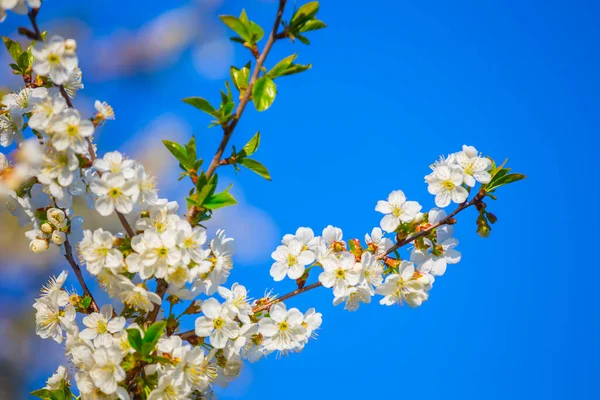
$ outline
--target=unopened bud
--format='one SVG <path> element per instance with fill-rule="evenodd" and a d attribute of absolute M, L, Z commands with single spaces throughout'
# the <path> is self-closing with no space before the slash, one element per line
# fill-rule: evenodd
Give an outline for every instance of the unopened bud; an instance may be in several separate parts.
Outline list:
<path fill-rule="evenodd" d="M 54 228 L 48 223 L 43 223 L 40 228 L 43 233 L 48 234 L 52 233 L 54 230 Z"/>
<path fill-rule="evenodd" d="M 49 222 L 55 227 L 59 229 L 66 227 L 67 223 L 65 212 L 61 210 L 56 208 L 49 208 L 46 214 Z"/>
<path fill-rule="evenodd" d="M 481 237 L 486 238 L 491 234 L 491 229 L 487 224 L 485 225 L 480 225 L 478 229 L 477 228 L 477 232 Z"/>
<path fill-rule="evenodd" d="M 416 223 L 420 224 L 421 223 L 425 220 L 425 214 L 421 212 L 420 212 L 418 213 L 417 213 L 413 221 Z"/>
<path fill-rule="evenodd" d="M 31 251 L 34 253 L 41 253 L 47 250 L 48 248 L 48 242 L 45 240 L 39 239 L 35 239 L 31 241 L 29 246 Z"/>
<path fill-rule="evenodd" d="M 59 246 L 60 246 L 65 242 L 66 238 L 66 234 L 63 232 L 56 230 L 52 233 L 52 234 L 51 238 L 52 242 Z"/>
<path fill-rule="evenodd" d="M 72 54 L 74 54 L 77 48 L 77 45 L 75 40 L 73 39 L 66 39 L 64 45 L 65 52 Z"/>
<path fill-rule="evenodd" d="M 497 222 L 497 217 L 493 214 L 488 212 L 487 215 L 487 219 L 488 217 L 489 222 L 493 224 Z"/>

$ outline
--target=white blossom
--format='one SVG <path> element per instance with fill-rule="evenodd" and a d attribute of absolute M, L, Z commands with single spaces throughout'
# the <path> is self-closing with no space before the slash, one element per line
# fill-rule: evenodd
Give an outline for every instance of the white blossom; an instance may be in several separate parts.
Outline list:
<path fill-rule="evenodd" d="M 202 303 L 202 311 L 204 315 L 195 320 L 195 333 L 200 337 L 210 337 L 210 342 L 212 346 L 218 349 L 223 349 L 226 345 L 228 340 L 233 339 L 239 334 L 239 326 L 231 317 L 228 307 L 225 305 L 221 305 L 215 298 L 210 298 Z"/>
<path fill-rule="evenodd" d="M 315 261 L 315 256 L 313 252 L 306 249 L 306 246 L 296 238 L 292 239 L 285 245 L 278 246 L 271 256 L 275 261 L 272 265 L 270 272 L 270 274 L 275 281 L 281 281 L 287 276 L 291 279 L 299 279 L 304 273 L 306 266 L 311 264 Z"/>
<path fill-rule="evenodd" d="M 464 176 L 463 172 L 458 168 L 454 168 L 444 165 L 440 165 L 435 168 L 431 174 L 425 177 L 426 182 L 429 184 L 428 189 L 429 193 L 435 195 L 435 204 L 439 207 L 445 207 L 449 205 L 451 201 L 460 204 L 467 200 L 468 194 L 467 190 L 461 186 L 463 182 Z"/>
<path fill-rule="evenodd" d="M 401 223 L 405 223 L 412 222 L 422 207 L 418 202 L 412 201 L 406 201 L 406 198 L 404 194 L 401 190 L 397 190 L 390 193 L 387 201 L 379 201 L 376 206 L 375 210 L 384 214 L 386 214 L 381 221 L 381 225 L 382 229 L 388 232 L 394 232 Z"/>
<path fill-rule="evenodd" d="M 75 53 L 74 41 L 65 39 L 59 36 L 54 36 L 47 41 L 39 43 L 31 49 L 32 54 L 35 58 L 33 65 L 33 70 L 36 74 L 49 76 L 56 85 L 61 85 L 67 82 L 69 75 L 78 65 L 78 59 Z"/>

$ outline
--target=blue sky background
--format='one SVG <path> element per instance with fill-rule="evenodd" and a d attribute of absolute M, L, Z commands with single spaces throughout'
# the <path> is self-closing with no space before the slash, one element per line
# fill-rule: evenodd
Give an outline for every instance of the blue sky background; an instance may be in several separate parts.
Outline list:
<path fill-rule="evenodd" d="M 530 178 L 501 190 L 488 207 L 500 218 L 488 240 L 475 235 L 475 211 L 462 213 L 456 230 L 464 260 L 437 280 L 429 301 L 418 309 L 386 307 L 373 304 L 351 314 L 331 305 L 332 294 L 325 290 L 312 291 L 287 303 L 303 310 L 313 305 L 325 316 L 318 340 L 311 342 L 303 353 L 280 359 L 273 357 L 247 367 L 242 378 L 219 396 L 223 399 L 387 398 L 452 399 L 591 399 L 599 396 L 596 384 L 599 333 L 597 287 L 599 272 L 593 243 L 587 243 L 586 235 L 595 232 L 598 187 L 595 175 L 598 148 L 600 69 L 598 48 L 600 3 L 592 1 L 399 1 L 369 2 L 348 0 L 343 2 L 323 1 L 320 16 L 330 27 L 310 35 L 313 45 L 278 43 L 267 64 L 298 51 L 298 62 L 314 63 L 311 72 L 278 80 L 279 94 L 271 110 L 259 114 L 249 107 L 236 131 L 233 143 L 240 147 L 259 129 L 264 141 L 256 157 L 270 169 L 274 181 L 267 182 L 247 171 L 219 170 L 223 184 L 232 180 L 246 204 L 269 221 L 269 233 L 248 223 L 245 236 L 264 238 L 266 248 L 235 268 L 231 281 L 244 282 L 256 297 L 272 286 L 281 294 L 293 289 L 292 283 L 275 284 L 269 277 L 270 253 L 282 235 L 307 225 L 318 231 L 330 223 L 343 229 L 345 238 L 362 237 L 381 220 L 374 204 L 396 188 L 428 208 L 434 205 L 423 181 L 429 165 L 441 154 L 457 151 L 466 143 L 499 160 L 509 156 L 509 165 Z M 194 65 L 194 50 L 189 49 L 165 68 L 106 79 L 99 73 L 86 80 L 86 60 L 82 60 L 86 90 L 81 102 L 104 99 L 114 106 L 118 119 L 105 127 L 98 141 L 100 153 L 114 149 L 160 115 L 176 113 L 198 138 L 199 153 L 210 159 L 221 137 L 218 129 L 207 130 L 208 118 L 180 101 L 184 96 L 204 96 L 216 102 L 228 68 L 216 80 L 201 76 Z M 167 10 L 189 2 L 103 0 L 102 4 L 73 1 L 46 1 L 40 19 L 43 28 L 64 15 L 87 24 L 87 34 L 106 36 L 124 29 L 133 30 Z M 216 14 L 237 14 L 245 6 L 251 19 L 270 27 L 276 5 L 265 1 L 227 1 L 202 16 L 202 21 L 216 21 Z M 26 20 L 11 14 L 0 30 L 4 35 Z M 249 54 L 236 46 L 234 56 L 237 66 L 246 63 Z M 37 368 L 40 377 L 49 375 L 54 367 Z M 184 185 L 170 188 L 180 199 Z M 143 137 L 144 141 L 160 141 L 163 137 Z"/>

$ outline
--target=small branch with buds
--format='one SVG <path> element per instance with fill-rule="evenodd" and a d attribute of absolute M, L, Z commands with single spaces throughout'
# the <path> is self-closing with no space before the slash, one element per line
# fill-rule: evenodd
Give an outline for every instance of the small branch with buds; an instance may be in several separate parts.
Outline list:
<path fill-rule="evenodd" d="M 236 127 L 238 122 L 251 98 L 252 93 L 252 89 L 257 80 L 269 53 L 275 42 L 279 38 L 277 32 L 279 26 L 284 12 L 287 0 L 280 0 L 278 9 L 273 27 L 267 42 L 262 52 L 258 58 L 246 91 L 238 106 L 231 122 L 223 125 L 223 137 L 219 146 L 207 170 L 206 175 L 208 180 L 220 165 L 227 165 L 221 163 L 223 154 Z M 188 220 L 191 224 L 200 210 L 194 206 L 190 206 L 188 213 Z"/>

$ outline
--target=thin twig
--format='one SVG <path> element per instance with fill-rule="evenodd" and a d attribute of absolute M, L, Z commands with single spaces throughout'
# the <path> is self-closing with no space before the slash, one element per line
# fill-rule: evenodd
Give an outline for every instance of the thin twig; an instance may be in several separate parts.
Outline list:
<path fill-rule="evenodd" d="M 168 283 L 163 279 L 157 279 L 157 284 L 156 293 L 161 299 L 161 301 L 164 297 L 165 293 L 168 288 Z M 159 312 L 162 306 L 158 304 L 155 304 L 153 309 L 148 315 L 147 320 L 150 324 L 151 323 L 155 322 Z"/>
<path fill-rule="evenodd" d="M 28 16 L 31 22 L 32 26 L 33 27 L 35 36 L 31 37 L 33 40 L 37 40 L 41 41 L 43 40 L 41 32 L 37 23 L 37 17 L 39 10 L 39 8 L 34 8 L 29 11 Z"/>
<path fill-rule="evenodd" d="M 277 31 L 281 21 L 287 0 L 280 0 L 278 9 L 273 27 L 268 39 L 262 52 L 258 58 L 247 88 L 242 99 L 238 105 L 234 116 L 230 123 L 223 125 L 223 137 L 219 146 L 207 170 L 206 175 L 208 180 L 219 166 L 224 152 L 238 122 L 251 98 L 252 93 L 252 89 L 258 78 L 264 64 L 270 51 L 278 37 Z M 193 222 L 199 210 L 194 206 L 190 206 L 188 214 L 188 221 Z"/>
<path fill-rule="evenodd" d="M 72 247 L 67 237 L 64 243 L 65 253 L 65 257 L 71 266 L 83 290 L 85 295 L 89 296 L 91 300 L 90 308 L 95 312 L 98 312 L 99 309 L 97 304 L 83 277 L 82 271 L 80 267 L 75 260 L 73 256 Z"/>
<path fill-rule="evenodd" d="M 482 201 L 485 196 L 485 192 L 479 192 L 471 201 L 462 203 L 450 214 L 443 219 L 434 224 L 431 225 L 419 232 L 404 239 L 399 241 L 395 244 L 383 254 L 377 257 L 381 259 L 409 243 L 428 235 L 433 230 L 443 225 L 453 225 L 456 221 L 453 217 L 465 209 Z"/>

